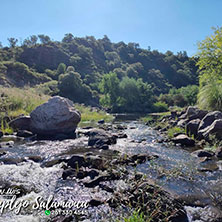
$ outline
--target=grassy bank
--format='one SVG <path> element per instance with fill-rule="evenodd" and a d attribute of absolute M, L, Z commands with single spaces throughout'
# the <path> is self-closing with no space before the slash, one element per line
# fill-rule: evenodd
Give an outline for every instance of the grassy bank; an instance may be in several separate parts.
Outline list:
<path fill-rule="evenodd" d="M 42 104 L 48 100 L 50 96 L 44 94 L 33 88 L 27 88 L 23 89 L 17 88 L 12 88 L 0 87 L 0 109 L 1 131 L 11 133 L 12 131 L 8 126 L 7 121 L 16 117 L 22 114 L 27 115 L 38 106 Z M 83 105 L 75 104 L 76 109 L 80 111 L 82 116 L 80 126 L 91 123 L 95 123 L 103 118 L 106 122 L 110 122 L 113 118 L 113 116 L 106 113 L 106 112 L 90 107 L 85 106 Z"/>
<path fill-rule="evenodd" d="M 185 129 L 177 126 L 172 126 L 166 121 L 162 121 L 165 115 L 166 116 L 170 115 L 170 112 L 164 112 L 162 113 L 155 113 L 147 115 L 147 116 L 140 119 L 142 122 L 147 123 L 147 124 L 155 129 L 159 129 L 157 130 L 163 129 L 161 130 L 166 129 L 166 134 L 170 139 L 174 137 L 174 135 L 179 133 L 186 134 L 186 133 Z"/>
<path fill-rule="evenodd" d="M 31 88 L 22 89 L 16 88 L 7 88 L 1 87 L 0 90 L 0 103 L 1 105 L 0 109 L 1 117 L 6 116 L 13 118 L 22 114 L 27 115 L 34 109 L 41 104 L 48 100 L 50 97 L 41 93 L 37 92 L 35 89 Z"/>
<path fill-rule="evenodd" d="M 86 125 L 90 123 L 92 124 L 96 123 L 100 120 L 102 119 L 106 122 L 111 122 L 113 120 L 113 116 L 109 114 L 104 111 L 96 109 L 97 108 L 88 107 L 83 105 L 75 104 L 76 109 L 80 111 L 81 113 L 81 119 L 80 126 L 82 126 Z"/>
<path fill-rule="evenodd" d="M 49 99 L 50 97 L 39 92 L 32 88 L 27 88 L 23 89 L 17 88 L 12 88 L 0 87 L 0 111 L 1 131 L 4 133 L 9 133 L 9 134 L 13 133 L 13 131 L 8 125 L 8 121 L 18 116 L 23 114 L 25 115 L 29 115 L 31 111 Z"/>
<path fill-rule="evenodd" d="M 154 121 L 156 122 L 162 118 L 162 117 L 170 114 L 170 112 L 163 112 L 159 113 L 151 113 L 146 116 L 145 116 L 139 119 L 143 122 L 146 123 L 150 122 L 154 122 Z"/>

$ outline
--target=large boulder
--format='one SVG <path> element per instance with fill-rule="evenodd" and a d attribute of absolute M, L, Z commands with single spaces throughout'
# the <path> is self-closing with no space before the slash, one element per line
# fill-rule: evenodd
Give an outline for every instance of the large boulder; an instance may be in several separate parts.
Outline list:
<path fill-rule="evenodd" d="M 199 125 L 198 132 L 198 137 L 199 139 L 203 139 L 204 138 L 203 134 L 205 134 L 207 130 L 207 128 L 211 126 L 214 121 L 217 120 L 222 119 L 222 113 L 219 111 L 215 111 L 213 112 L 209 112 L 201 121 Z"/>
<path fill-rule="evenodd" d="M 55 96 L 50 99 L 45 103 L 39 106 L 34 110 L 30 113 L 31 118 L 30 127 L 31 132 L 40 136 L 47 137 L 53 137 L 57 135 L 74 135 L 77 126 L 81 119 L 81 115 L 74 107 L 74 106 L 73 102 L 66 98 L 61 97 L 59 96 Z"/>
<path fill-rule="evenodd" d="M 202 131 L 203 134 L 202 134 L 205 139 L 208 139 L 209 137 L 209 135 L 215 135 L 217 139 L 221 140 L 222 138 L 222 119 L 218 119 L 220 120 L 215 120 L 211 125 L 203 130 Z"/>
<path fill-rule="evenodd" d="M 30 126 L 31 120 L 30 116 L 21 116 L 9 122 L 9 126 L 14 129 L 17 130 L 28 130 L 28 131 L 30 130 Z"/>
<path fill-rule="evenodd" d="M 212 111 L 214 112 L 209 112 L 202 120 L 199 126 L 199 129 L 197 130 L 201 130 L 211 125 L 214 121 L 218 119 L 222 119 L 222 113 L 219 111 Z"/>
<path fill-rule="evenodd" d="M 187 136 L 187 135 L 182 134 L 180 135 L 179 135 L 171 139 L 175 144 L 181 144 L 182 146 L 186 146 L 190 147 L 195 145 L 195 141 Z"/>
<path fill-rule="evenodd" d="M 74 155 L 68 160 L 67 165 L 73 168 L 78 168 L 86 165 L 86 158 L 82 155 Z"/>
<path fill-rule="evenodd" d="M 199 119 L 195 119 L 190 121 L 189 121 L 187 125 L 186 126 L 186 131 L 188 135 L 194 135 L 194 137 L 197 137 L 198 129 L 199 125 L 201 120 Z"/>
<path fill-rule="evenodd" d="M 187 118 L 188 118 L 193 115 L 198 114 L 196 113 L 200 110 L 196 107 L 194 106 L 189 106 L 187 109 L 185 114 Z"/>
<path fill-rule="evenodd" d="M 179 119 L 188 119 L 190 121 L 196 119 L 203 119 L 207 113 L 207 111 L 198 109 L 197 107 L 193 106 L 189 106 L 184 114 L 179 117 Z"/>

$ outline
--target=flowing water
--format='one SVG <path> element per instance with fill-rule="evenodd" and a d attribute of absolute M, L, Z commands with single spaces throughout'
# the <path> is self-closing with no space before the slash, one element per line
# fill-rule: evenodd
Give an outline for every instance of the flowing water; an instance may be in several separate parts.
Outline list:
<path fill-rule="evenodd" d="M 155 154 L 160 157 L 137 166 L 135 170 L 142 172 L 151 180 L 160 185 L 177 198 L 185 200 L 190 205 L 186 207 L 190 221 L 210 221 L 209 216 L 214 217 L 214 211 L 218 210 L 213 207 L 214 203 L 222 201 L 222 174 L 220 162 L 199 163 L 197 158 L 191 155 L 191 150 L 163 143 L 157 143 L 162 137 L 158 132 L 147 126 L 136 121 L 125 121 L 120 123 L 128 127 L 123 131 L 128 135 L 128 139 L 118 139 L 117 143 L 109 148 L 118 150 L 124 153 L 142 153 Z M 14 210 L 5 210 L 0 217 L 0 221 L 21 222 L 25 221 L 32 222 L 48 221 L 49 217 L 46 216 L 43 210 L 37 212 L 31 208 L 37 197 L 40 196 L 47 198 L 52 194 L 56 200 L 74 200 L 88 201 L 93 198 L 105 199 L 110 197 L 110 193 L 97 188 L 86 188 L 73 179 L 62 180 L 63 162 L 54 165 L 60 156 L 66 156 L 74 153 L 85 152 L 89 148 L 85 148 L 87 144 L 87 138 L 81 137 L 74 140 L 54 141 L 16 141 L 12 147 L 0 148 L 7 153 L 0 157 L 0 180 L 2 186 L 11 187 L 15 186 L 25 191 L 19 200 L 27 200 L 32 204 L 24 209 L 22 208 L 19 214 L 15 214 Z M 108 221 L 108 215 L 111 215 L 111 210 L 108 205 L 104 205 L 94 208 L 90 207 L 86 210 L 90 216 L 89 220 L 82 218 L 83 221 Z M 217 165 L 218 170 L 200 172 L 199 168 L 214 168 Z M 119 188 L 125 186 L 124 182 L 119 181 Z M 118 212 L 112 212 L 112 215 L 118 214 Z M 8 197 L 1 196 L 2 200 Z M 109 150 L 105 155 L 109 156 Z M 8 138 L 9 141 L 15 138 Z"/>

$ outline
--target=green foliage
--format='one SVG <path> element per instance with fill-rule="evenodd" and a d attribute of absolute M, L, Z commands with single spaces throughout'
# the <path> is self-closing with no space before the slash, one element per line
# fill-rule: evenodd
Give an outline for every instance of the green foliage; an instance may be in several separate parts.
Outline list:
<path fill-rule="evenodd" d="M 196 85 L 188 85 L 187 87 L 183 87 L 179 89 L 180 94 L 184 96 L 184 100 L 186 101 L 187 105 L 195 105 L 197 101 L 197 97 L 199 90 L 198 86 Z"/>
<path fill-rule="evenodd" d="M 222 82 L 220 81 L 213 80 L 209 82 L 208 83 L 208 84 L 202 87 L 201 87 L 200 91 L 198 95 L 198 104 L 200 108 L 210 110 L 218 110 L 222 111 Z"/>
<path fill-rule="evenodd" d="M 58 81 L 54 80 L 47 82 L 36 86 L 37 91 L 39 91 L 44 94 L 47 95 L 53 96 L 58 94 L 59 92 L 58 85 Z"/>
<path fill-rule="evenodd" d="M 92 93 L 90 88 L 82 82 L 80 74 L 76 72 L 70 71 L 70 72 L 63 74 L 60 75 L 59 78 L 58 86 L 59 92 L 60 95 L 68 98 L 74 101 L 75 102 L 83 102 L 87 103 L 92 97 Z"/>
<path fill-rule="evenodd" d="M 104 75 L 102 80 L 99 85 L 101 92 L 105 95 L 100 99 L 100 103 L 105 106 L 112 109 L 112 111 L 117 112 L 146 112 L 151 111 L 152 108 L 153 98 L 151 86 L 143 82 L 141 78 L 137 80 L 133 78 L 124 77 L 121 81 L 118 78 L 116 73 L 110 73 L 105 75 Z"/>
<path fill-rule="evenodd" d="M 24 63 L 9 61 L 5 62 L 0 63 L 0 73 L 5 75 L 2 75 L 3 80 L 3 82 L 5 78 L 5 85 L 9 85 L 18 87 L 31 86 L 35 85 L 49 81 L 51 81 L 51 78 L 43 74 L 38 73 L 31 69 L 26 65 Z"/>
<path fill-rule="evenodd" d="M 195 105 L 197 101 L 197 97 L 199 89 L 197 85 L 188 85 L 188 86 L 177 89 L 174 88 L 170 89 L 169 93 L 165 94 L 161 94 L 159 98 L 160 101 L 164 102 L 170 106 L 177 106 L 182 107 L 190 105 Z"/>
<path fill-rule="evenodd" d="M 18 39 L 12 38 L 8 38 L 9 45 L 11 48 L 15 48 L 18 41 Z"/>
<path fill-rule="evenodd" d="M 75 72 L 75 68 L 72 66 L 68 66 L 66 72 L 72 72 L 70 71 Z"/>
<path fill-rule="evenodd" d="M 66 65 L 64 63 L 60 63 L 57 68 L 56 74 L 57 74 L 58 77 L 60 74 L 64 74 L 66 71 Z"/>
<path fill-rule="evenodd" d="M 153 104 L 154 110 L 156 112 L 164 112 L 168 111 L 168 105 L 164 102 L 159 101 Z"/>
<path fill-rule="evenodd" d="M 42 44 L 46 44 L 50 43 L 51 40 L 49 36 L 41 34 L 42 35 L 38 35 L 39 39 Z"/>
<path fill-rule="evenodd" d="M 145 123 L 152 123 L 154 120 L 155 119 L 154 116 L 151 116 L 150 115 L 140 118 L 141 121 Z"/>
<path fill-rule="evenodd" d="M 105 122 L 109 122 L 113 120 L 113 116 L 101 110 L 87 106 L 78 104 L 75 104 L 75 108 L 79 111 L 80 111 L 81 115 L 81 119 L 80 126 L 89 125 L 89 122 L 93 124 L 97 123 L 99 120 L 104 119 Z"/>
<path fill-rule="evenodd" d="M 97 83 L 97 80 L 102 77 L 104 73 L 116 72 L 119 78 L 126 76 L 136 78 L 142 78 L 143 81 L 149 84 L 153 83 L 153 87 L 155 94 L 166 93 L 171 85 L 177 88 L 191 84 L 195 84 L 197 79 L 195 63 L 195 59 L 189 58 L 185 52 L 181 52 L 176 55 L 169 51 L 165 54 L 161 53 L 156 50 L 149 50 L 141 49 L 138 44 L 134 43 L 126 44 L 122 42 L 116 43 L 112 43 L 106 35 L 101 39 L 96 39 L 92 36 L 88 36 L 84 38 L 80 38 L 74 37 L 71 33 L 67 33 L 61 42 L 53 41 L 48 37 L 43 35 L 37 36 L 42 44 L 36 44 L 33 42 L 31 47 L 25 48 L 23 50 L 18 56 L 18 60 L 32 67 L 36 68 L 38 72 L 42 72 L 46 69 L 56 70 L 60 63 L 64 63 L 66 66 L 73 65 L 78 73 L 83 77 L 88 74 L 92 76 L 91 80 L 91 84 Z M 100 76 L 96 76 L 98 72 Z"/>
<path fill-rule="evenodd" d="M 23 45 L 21 46 L 30 47 L 35 46 L 37 44 L 38 38 L 36 35 L 33 35 L 23 41 Z"/>
<path fill-rule="evenodd" d="M 174 134 L 179 133 L 185 134 L 185 130 L 183 128 L 177 127 L 173 127 L 169 129 L 168 129 L 167 133 L 169 138 L 173 138 L 174 136 Z"/>
<path fill-rule="evenodd" d="M 222 71 L 222 27 L 218 28 L 214 28 L 214 34 L 208 37 L 204 40 L 198 44 L 198 51 L 197 55 L 199 59 L 197 63 L 198 66 L 201 74 L 200 77 L 200 85 L 201 87 L 205 85 L 210 81 L 213 79 L 217 79 L 221 80 L 222 78 L 221 69 Z"/>
<path fill-rule="evenodd" d="M 90 103 L 94 95 L 101 93 L 100 98 L 101 104 L 114 110 L 134 112 L 143 110 L 147 112 L 152 109 L 152 104 L 156 101 L 153 97 L 168 93 L 169 89 L 173 87 L 177 88 L 197 83 L 197 69 L 195 65 L 197 59 L 188 57 L 185 51 L 174 54 L 169 51 L 164 54 L 154 50 L 153 51 L 140 48 L 139 44 L 133 42 L 126 44 L 124 42 L 112 43 L 106 35 L 101 39 L 97 39 L 91 35 L 84 38 L 79 38 L 70 33 L 66 34 L 61 42 L 51 40 L 49 36 L 45 35 L 33 35 L 24 40 L 21 46 L 18 46 L 16 39 L 11 38 L 10 42 L 11 47 L 0 48 L 0 61 L 13 61 L 25 64 L 28 68 L 40 81 L 26 81 L 30 78 L 20 78 L 20 75 L 11 77 L 4 74 L 5 70 L 0 68 L 0 83 L 9 86 L 14 86 L 18 87 L 26 85 L 35 86 L 52 80 L 59 80 L 59 75 L 65 75 L 71 71 L 80 74 L 81 83 L 76 91 L 81 92 L 80 99 L 73 98 L 72 100 Z M 103 92 L 100 81 L 108 73 L 116 73 L 117 77 L 116 81 L 120 82 L 126 77 L 135 79 L 136 83 L 136 94 L 141 96 L 132 107 L 128 107 L 132 102 L 134 96 L 126 96 L 127 89 L 125 85 L 132 87 L 135 82 L 129 81 L 121 84 L 121 89 L 125 96 L 121 96 L 116 87 L 108 93 Z M 59 93 L 70 98 L 74 95 L 69 89 L 66 93 L 63 86 Z M 97 98 L 93 98 L 93 103 L 98 102 Z M 69 66 L 76 67 L 70 71 Z M 19 73 L 14 68 L 13 73 Z M 49 79 L 42 80 L 43 76 Z M 149 95 L 152 90 L 152 96 Z M 180 100 L 180 94 L 177 99 Z M 16 81 L 12 80 L 16 77 Z M 59 84 L 61 87 L 61 80 Z"/>
<path fill-rule="evenodd" d="M 116 104 L 119 92 L 119 79 L 118 79 L 116 74 L 114 73 L 110 73 L 103 76 L 102 80 L 99 85 L 100 90 L 104 95 L 104 99 L 101 100 L 102 105 L 110 107 L 111 106 L 115 106 Z"/>
<path fill-rule="evenodd" d="M 119 95 L 119 106 L 122 107 L 130 107 L 139 105 L 139 93 L 140 95 L 138 84 L 137 86 L 137 81 L 133 78 L 124 77 L 122 81 L 120 82 L 119 86 L 120 90 Z"/>
<path fill-rule="evenodd" d="M 58 79 L 57 72 L 58 71 L 54 70 L 46 69 L 45 72 L 45 74 L 49 77 L 54 80 L 57 80 Z"/>
<path fill-rule="evenodd" d="M 150 112 L 152 109 L 152 105 L 154 100 L 151 86 L 149 84 L 145 83 L 140 79 L 136 80 L 133 78 L 124 77 L 120 83 L 119 86 L 120 91 L 119 92 L 118 102 L 119 110 L 130 112 Z"/>
<path fill-rule="evenodd" d="M 198 103 L 199 107 L 203 109 L 214 110 L 218 110 L 222 111 L 222 71 L 222 27 L 218 28 L 214 28 L 214 34 L 199 43 L 198 47 L 199 51 L 197 55 L 199 58 L 197 65 L 199 66 L 200 76 L 200 89 L 198 97 Z"/>
<path fill-rule="evenodd" d="M 39 105 L 43 103 L 49 99 L 49 97 L 38 92 L 34 89 L 30 88 L 24 89 L 14 88 L 10 88 L 0 87 L 0 96 L 1 94 L 0 101 L 1 107 L 0 112 L 0 116 L 3 117 L 3 116 L 16 117 L 19 115 L 23 114 L 27 115 L 28 114 Z"/>
<path fill-rule="evenodd" d="M 10 127 L 9 126 L 7 122 L 2 119 L 1 122 L 1 129 L 0 127 L 2 133 L 3 131 L 3 134 L 7 134 L 5 133 L 12 134 L 13 133 L 13 129 Z"/>
<path fill-rule="evenodd" d="M 139 212 L 140 211 L 134 211 L 132 215 L 128 217 L 123 219 L 124 222 L 146 222 L 147 220 L 145 218 L 144 214 Z"/>

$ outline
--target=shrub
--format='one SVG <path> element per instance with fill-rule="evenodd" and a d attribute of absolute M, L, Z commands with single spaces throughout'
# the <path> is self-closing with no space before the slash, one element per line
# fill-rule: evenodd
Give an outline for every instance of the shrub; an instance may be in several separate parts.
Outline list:
<path fill-rule="evenodd" d="M 50 81 L 36 86 L 36 89 L 42 93 L 48 95 L 53 96 L 58 94 L 59 93 L 58 86 L 58 81 L 54 80 L 52 81 Z"/>
<path fill-rule="evenodd" d="M 159 100 L 166 103 L 169 106 L 176 106 L 183 107 L 189 105 L 195 105 L 197 101 L 197 97 L 199 89 L 197 85 L 187 85 L 189 86 L 178 88 L 180 89 L 173 88 L 170 90 L 168 94 L 162 94 L 159 96 Z"/>
<path fill-rule="evenodd" d="M 201 109 L 214 110 L 218 110 L 222 111 L 222 85 L 220 81 L 213 80 L 201 88 L 199 93 L 198 96 L 198 105 Z"/>
<path fill-rule="evenodd" d="M 159 101 L 153 104 L 154 110 L 156 112 L 164 112 L 168 111 L 168 105 L 164 102 Z"/>

